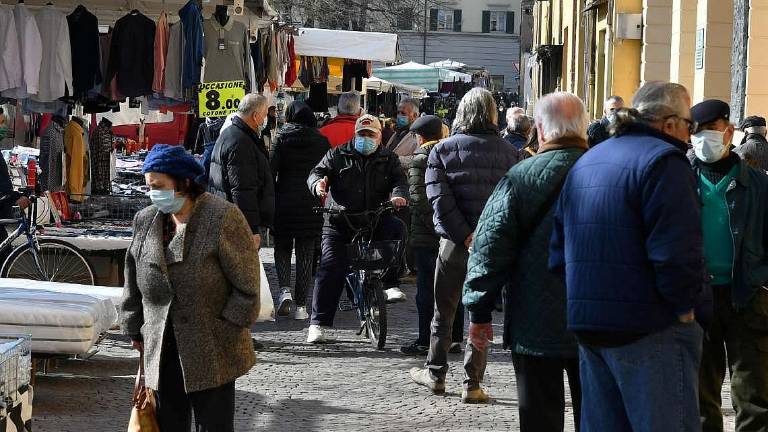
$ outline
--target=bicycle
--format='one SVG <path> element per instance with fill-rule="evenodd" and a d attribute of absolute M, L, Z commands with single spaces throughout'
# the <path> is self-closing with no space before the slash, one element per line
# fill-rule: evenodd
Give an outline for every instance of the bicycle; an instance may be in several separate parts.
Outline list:
<path fill-rule="evenodd" d="M 387 335 L 387 297 L 384 291 L 382 277 L 388 271 L 396 271 L 401 249 L 402 241 L 374 241 L 373 237 L 381 217 L 385 214 L 394 212 L 395 208 L 391 202 L 387 202 L 374 210 L 355 213 L 350 213 L 342 208 L 316 208 L 316 212 L 336 216 L 341 216 L 354 234 L 351 242 L 346 246 L 350 265 L 344 288 L 353 293 L 352 300 L 357 312 L 361 325 L 358 335 L 365 333 L 374 347 L 378 349 L 384 349 Z M 349 218 L 363 218 L 368 222 L 359 228 Z"/>
<path fill-rule="evenodd" d="M 39 239 L 36 219 L 38 198 L 33 194 L 24 194 L 32 203 L 20 217 L 12 219 L 0 219 L 0 230 L 15 224 L 16 228 L 0 245 L 0 254 L 5 254 L 10 248 L 12 250 L 0 268 L 0 278 L 18 278 L 89 285 L 94 285 L 95 281 L 92 267 L 79 249 L 63 241 L 54 239 Z M 23 235 L 27 241 L 12 249 L 12 243 Z M 0 203 L 14 198 L 10 196 L 0 198 Z"/>

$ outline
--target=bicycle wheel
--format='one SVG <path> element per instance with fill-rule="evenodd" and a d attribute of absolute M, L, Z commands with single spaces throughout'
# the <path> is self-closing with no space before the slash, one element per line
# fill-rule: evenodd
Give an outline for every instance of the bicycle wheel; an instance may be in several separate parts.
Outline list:
<path fill-rule="evenodd" d="M 364 289 L 365 313 L 365 319 L 371 344 L 379 350 L 383 349 L 386 342 L 387 330 L 387 307 L 386 296 L 381 281 L 377 279 L 373 279 L 368 281 Z"/>
<path fill-rule="evenodd" d="M 40 263 L 39 268 L 35 260 L 34 251 L 25 244 L 15 249 L 5 262 L 0 273 L 4 278 L 19 278 L 44 281 L 48 281 L 89 285 L 94 285 L 95 281 L 92 268 L 88 261 L 77 248 L 63 241 L 52 240 L 40 240 L 37 255 Z"/>

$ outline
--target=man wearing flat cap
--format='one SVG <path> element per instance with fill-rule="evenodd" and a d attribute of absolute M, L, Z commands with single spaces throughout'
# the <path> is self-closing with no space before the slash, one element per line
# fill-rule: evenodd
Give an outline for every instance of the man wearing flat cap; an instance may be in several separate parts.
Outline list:
<path fill-rule="evenodd" d="M 766 140 L 766 133 L 767 131 L 765 118 L 758 116 L 751 116 L 744 119 L 740 128 L 745 134 L 740 146 L 736 150 L 743 160 L 752 166 L 764 172 L 768 172 L 768 140 Z"/>
<path fill-rule="evenodd" d="M 722 431 L 721 390 L 727 369 L 731 375 L 731 393 L 736 415 L 736 431 L 764 430 L 768 424 L 768 288 L 768 225 L 768 176 L 745 163 L 731 148 L 734 128 L 730 121 L 729 105 L 719 100 L 707 100 L 691 108 L 693 120 L 698 123 L 697 130 L 691 137 L 695 158 L 693 162 L 702 206 L 702 223 L 705 260 L 709 283 L 712 289 L 714 314 L 711 323 L 705 330 L 699 384 L 700 406 L 703 431 Z"/>

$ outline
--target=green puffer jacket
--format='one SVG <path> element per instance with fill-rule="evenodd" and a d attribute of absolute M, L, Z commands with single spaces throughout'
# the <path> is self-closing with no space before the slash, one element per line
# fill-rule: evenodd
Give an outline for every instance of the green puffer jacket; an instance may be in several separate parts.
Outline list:
<path fill-rule="evenodd" d="M 518 163 L 501 180 L 485 207 L 476 230 L 464 288 L 463 302 L 469 311 L 472 323 L 490 323 L 497 293 L 506 286 L 504 344 L 518 354 L 553 357 L 574 357 L 578 354 L 575 337 L 566 331 L 566 287 L 561 277 L 548 273 L 548 253 L 551 234 L 554 203 L 553 190 L 561 188 L 564 178 L 585 150 L 586 142 L 576 139 L 562 139 L 549 146 L 555 148 Z M 542 221 L 537 224 L 535 220 L 547 203 L 552 203 Z"/>
<path fill-rule="evenodd" d="M 411 213 L 410 242 L 411 247 L 418 248 L 427 248 L 438 249 L 440 237 L 436 234 L 433 219 L 434 210 L 426 195 L 425 177 L 425 173 L 427 166 L 429 153 L 439 141 L 425 143 L 417 149 L 411 162 L 408 172 L 408 177 Z"/>

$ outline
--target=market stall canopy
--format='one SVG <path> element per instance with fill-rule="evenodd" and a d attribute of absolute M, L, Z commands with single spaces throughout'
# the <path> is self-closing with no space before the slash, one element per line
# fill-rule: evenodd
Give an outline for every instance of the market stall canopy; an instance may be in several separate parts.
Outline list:
<path fill-rule="evenodd" d="M 300 28 L 299 33 L 295 38 L 295 51 L 297 55 L 325 57 L 333 57 L 350 59 L 375 61 L 391 63 L 397 59 L 397 35 L 388 33 L 346 31 L 309 28 Z"/>
<path fill-rule="evenodd" d="M 363 80 L 363 86 L 368 90 L 374 90 L 380 92 L 387 92 L 394 88 L 397 91 L 401 93 L 407 93 L 410 97 L 423 98 L 427 96 L 427 90 L 423 88 L 400 83 L 394 83 L 376 77 L 372 77 Z"/>
<path fill-rule="evenodd" d="M 446 69 L 456 70 L 461 69 L 467 66 L 466 64 L 448 59 L 441 61 L 437 62 L 429 63 L 429 66 Z"/>
<path fill-rule="evenodd" d="M 466 74 L 438 68 L 413 62 L 409 62 L 403 64 L 384 68 L 374 69 L 374 75 L 378 78 L 397 83 L 424 88 L 430 91 L 437 91 L 440 81 L 448 82 L 457 81 L 471 82 L 471 76 Z"/>

